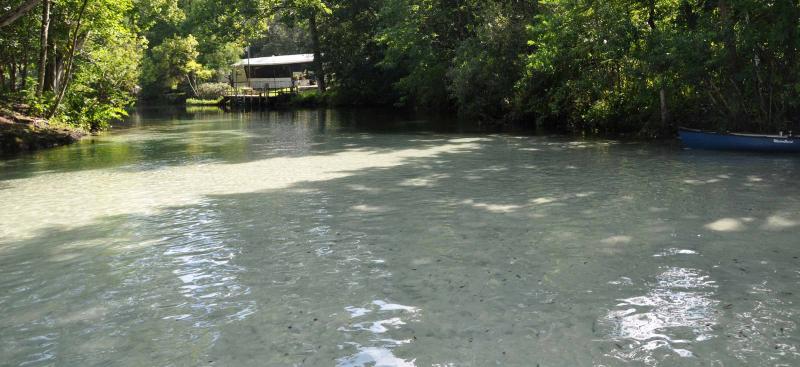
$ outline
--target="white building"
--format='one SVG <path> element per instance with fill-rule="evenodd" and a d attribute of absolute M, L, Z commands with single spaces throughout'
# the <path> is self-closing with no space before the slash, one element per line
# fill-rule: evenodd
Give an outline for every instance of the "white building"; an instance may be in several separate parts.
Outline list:
<path fill-rule="evenodd" d="M 246 87 L 263 90 L 272 89 L 290 88 L 294 86 L 307 85 L 312 82 L 304 77 L 310 74 L 314 60 L 314 54 L 298 54 L 296 55 L 287 55 L 244 59 L 238 62 L 233 65 L 232 80 L 234 88 L 242 88 Z M 293 84 L 293 76 L 297 82 Z"/>

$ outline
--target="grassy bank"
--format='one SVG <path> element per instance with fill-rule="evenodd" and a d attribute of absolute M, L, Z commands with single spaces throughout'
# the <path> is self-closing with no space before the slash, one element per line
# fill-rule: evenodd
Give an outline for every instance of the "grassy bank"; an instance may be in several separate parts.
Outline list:
<path fill-rule="evenodd" d="M 221 96 L 220 98 L 214 99 L 208 99 L 190 98 L 186 99 L 186 102 L 185 102 L 187 106 L 219 106 L 222 100 Z"/>
<path fill-rule="evenodd" d="M 18 108 L 0 107 L 0 155 L 6 155 L 65 145 L 78 141 L 88 133 L 86 131 L 64 125 L 55 124 L 43 119 L 30 117 L 24 114 L 24 108 Z"/>

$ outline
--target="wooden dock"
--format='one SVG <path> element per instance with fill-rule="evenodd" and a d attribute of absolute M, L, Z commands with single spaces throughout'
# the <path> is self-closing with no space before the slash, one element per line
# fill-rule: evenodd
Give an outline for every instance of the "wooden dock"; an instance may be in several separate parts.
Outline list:
<path fill-rule="evenodd" d="M 224 96 L 220 103 L 220 107 L 226 110 L 262 110 L 284 105 L 288 103 L 292 96 L 297 95 L 297 90 L 288 88 L 281 89 L 259 90 L 235 91 L 228 95 Z"/>

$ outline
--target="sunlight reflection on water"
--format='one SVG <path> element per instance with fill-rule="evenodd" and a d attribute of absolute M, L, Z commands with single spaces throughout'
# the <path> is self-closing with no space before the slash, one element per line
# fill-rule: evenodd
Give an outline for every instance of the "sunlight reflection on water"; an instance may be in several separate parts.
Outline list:
<path fill-rule="evenodd" d="M 355 354 L 337 360 L 337 366 L 342 367 L 416 367 L 415 360 L 405 360 L 394 355 L 393 349 L 412 342 L 412 340 L 397 340 L 385 337 L 384 334 L 401 328 L 409 322 L 415 322 L 420 310 L 414 307 L 390 303 L 380 300 L 375 300 L 367 308 L 349 306 L 345 308 L 354 320 L 359 322 L 338 329 L 350 335 L 347 339 L 354 338 L 360 340 L 366 339 L 371 346 L 365 346 L 356 342 L 347 342 L 339 347 L 343 349 L 355 348 L 357 350 Z M 373 313 L 377 318 L 390 317 L 386 319 L 375 321 L 362 321 L 365 317 Z"/>
<path fill-rule="evenodd" d="M 693 357 L 692 351 L 684 348 L 695 341 L 704 341 L 715 337 L 710 331 L 717 322 L 714 310 L 720 301 L 714 299 L 714 289 L 718 286 L 699 270 L 673 267 L 664 270 L 656 279 L 656 283 L 650 292 L 643 296 L 638 296 L 620 300 L 619 309 L 611 312 L 605 318 L 611 325 L 611 335 L 621 341 L 629 341 L 633 344 L 623 346 L 622 350 L 615 350 L 614 356 L 623 360 L 638 360 L 651 364 L 658 358 L 656 354 L 659 349 L 664 349 L 663 353 L 673 352 L 683 357 Z"/>

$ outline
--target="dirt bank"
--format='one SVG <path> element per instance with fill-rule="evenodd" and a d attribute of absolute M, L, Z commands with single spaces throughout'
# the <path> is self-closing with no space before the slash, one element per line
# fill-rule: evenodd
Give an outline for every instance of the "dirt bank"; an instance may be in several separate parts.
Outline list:
<path fill-rule="evenodd" d="M 84 130 L 59 126 L 53 126 L 46 120 L 25 115 L 26 106 L 16 106 L 12 107 L 0 106 L 0 155 L 6 155 L 29 151 L 54 147 L 69 144 L 79 140 L 87 134 Z"/>

